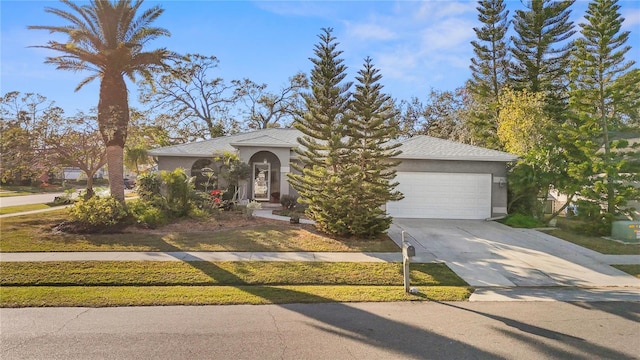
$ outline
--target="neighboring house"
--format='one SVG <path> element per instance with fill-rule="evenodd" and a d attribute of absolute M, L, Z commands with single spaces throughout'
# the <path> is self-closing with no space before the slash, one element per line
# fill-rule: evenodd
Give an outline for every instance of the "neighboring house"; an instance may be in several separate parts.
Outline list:
<path fill-rule="evenodd" d="M 79 180 L 86 179 L 86 175 L 80 168 L 74 167 L 62 167 L 62 178 L 65 180 L 70 180 L 75 181 Z M 94 178 L 102 178 L 106 177 L 106 170 L 103 168 L 99 169 L 94 176 Z"/>
<path fill-rule="evenodd" d="M 398 190 L 404 194 L 404 200 L 387 203 L 386 211 L 393 217 L 459 219 L 483 219 L 502 216 L 507 214 L 507 173 L 506 164 L 517 159 L 516 155 L 426 136 L 417 136 L 400 141 L 402 154 L 396 157 L 402 161 L 397 168 Z M 287 183 L 287 173 L 293 171 L 291 164 L 298 161 L 295 148 L 299 146 L 297 139 L 302 133 L 294 129 L 265 129 L 197 142 L 154 149 L 148 152 L 157 160 L 159 170 L 172 170 L 183 167 L 189 175 L 197 177 L 196 184 L 206 181 L 201 172 L 201 168 L 211 168 L 215 171 L 220 171 L 220 165 L 213 162 L 213 155 L 226 151 L 237 153 L 240 159 L 251 166 L 251 176 L 244 197 L 262 201 L 269 201 L 281 194 L 296 195 L 296 191 Z"/>

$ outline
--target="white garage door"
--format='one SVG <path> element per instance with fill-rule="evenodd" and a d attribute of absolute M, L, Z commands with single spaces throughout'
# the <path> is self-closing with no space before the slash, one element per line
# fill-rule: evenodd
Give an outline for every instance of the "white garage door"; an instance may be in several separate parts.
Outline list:
<path fill-rule="evenodd" d="M 396 189 L 403 193 L 405 197 L 402 201 L 387 203 L 387 211 L 392 217 L 417 218 L 462 219 L 485 219 L 491 217 L 491 174 L 450 173 L 398 172 L 396 178 L 399 184 Z"/>

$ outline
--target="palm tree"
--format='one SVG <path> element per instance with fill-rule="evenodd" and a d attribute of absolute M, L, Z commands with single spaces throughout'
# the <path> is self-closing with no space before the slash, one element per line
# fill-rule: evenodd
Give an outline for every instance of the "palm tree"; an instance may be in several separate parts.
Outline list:
<path fill-rule="evenodd" d="M 111 193 L 114 198 L 124 202 L 123 161 L 123 151 L 127 135 L 127 128 L 129 121 L 129 111 L 127 87 L 124 79 L 125 75 L 134 82 L 136 73 L 147 79 L 151 79 L 151 72 L 156 68 L 165 66 L 164 61 L 174 55 L 164 48 L 143 52 L 143 45 L 149 41 L 161 36 L 171 36 L 167 30 L 148 26 L 165 11 L 157 5 L 145 11 L 139 17 L 135 16 L 143 1 L 119 0 L 115 1 L 103 0 L 92 0 L 88 5 L 79 5 L 67 0 L 60 0 L 72 10 L 68 11 L 47 7 L 45 11 L 63 18 L 71 24 L 63 26 L 29 26 L 29 29 L 47 30 L 51 33 L 61 33 L 69 36 L 66 44 L 51 40 L 45 45 L 36 47 L 50 49 L 63 53 L 59 56 L 46 58 L 45 63 L 56 64 L 58 69 L 77 71 L 85 70 L 93 73 L 78 84 L 76 91 L 91 81 L 100 78 L 98 113 L 97 119 L 100 131 L 107 148 L 107 161 Z"/>

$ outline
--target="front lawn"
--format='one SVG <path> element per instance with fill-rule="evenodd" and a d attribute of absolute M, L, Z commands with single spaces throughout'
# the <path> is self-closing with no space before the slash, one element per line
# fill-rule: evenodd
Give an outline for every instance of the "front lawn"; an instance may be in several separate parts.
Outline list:
<path fill-rule="evenodd" d="M 44 204 L 30 204 L 26 205 L 21 205 L 5 207 L 0 208 L 0 215 L 10 214 L 23 212 L 37 210 L 49 209 L 53 207 L 52 205 Z"/>
<path fill-rule="evenodd" d="M 637 264 L 633 265 L 611 265 L 614 267 L 631 275 L 635 276 L 635 277 L 640 279 L 640 264 Z"/>
<path fill-rule="evenodd" d="M 615 255 L 640 255 L 640 244 L 625 244 L 615 241 L 605 239 L 601 237 L 580 234 L 572 231 L 560 229 L 556 229 L 554 230 L 545 230 L 544 232 L 551 235 L 573 243 L 578 245 L 598 252 L 602 254 Z"/>
<path fill-rule="evenodd" d="M 45 187 L 39 186 L 20 186 L 8 185 L 0 186 L 0 197 L 19 196 L 39 194 L 43 193 L 58 192 L 62 192 L 66 190 L 66 188 L 60 185 L 50 185 Z"/>
<path fill-rule="evenodd" d="M 412 286 L 419 286 L 420 293 L 413 295 L 405 294 L 402 285 L 402 265 L 398 263 L 333 263 L 311 262 L 90 262 L 51 262 L 3 263 L 0 275 L 0 307 L 58 306 L 112 306 L 159 305 L 251 304 L 372 301 L 395 301 L 418 300 L 459 301 L 468 299 L 472 291 L 465 282 L 443 264 L 415 264 L 411 266 Z"/>
<path fill-rule="evenodd" d="M 198 261 L 194 262 L 138 261 L 84 261 L 79 262 L 8 262 L 0 264 L 0 286 L 43 286 L 73 285 L 78 286 L 131 286 L 222 285 L 402 285 L 402 263 L 363 263 L 287 262 L 214 262 Z M 411 264 L 411 284 L 434 286 L 467 286 L 467 284 L 444 264 Z"/>
<path fill-rule="evenodd" d="M 292 225 L 286 222 L 257 218 L 245 221 L 240 214 L 223 214 L 219 219 L 193 220 L 185 220 L 154 230 L 130 228 L 121 233 L 109 234 L 70 234 L 53 232 L 53 227 L 66 219 L 66 210 L 55 210 L 50 212 L 5 218 L 0 223 L 0 248 L 2 252 L 90 251 L 226 251 L 259 252 L 395 252 L 400 251 L 395 243 L 386 236 L 374 239 L 342 238 L 328 236 L 318 232 L 310 225 Z"/>

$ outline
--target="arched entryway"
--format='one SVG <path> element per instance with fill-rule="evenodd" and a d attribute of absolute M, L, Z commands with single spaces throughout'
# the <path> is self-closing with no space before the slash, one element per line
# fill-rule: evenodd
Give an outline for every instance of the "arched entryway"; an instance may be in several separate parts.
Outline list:
<path fill-rule="evenodd" d="M 191 168 L 191 176 L 195 176 L 195 189 L 202 191 L 210 191 L 218 187 L 217 179 L 218 181 L 218 174 L 214 161 L 210 159 L 200 159 L 195 161 Z"/>
<path fill-rule="evenodd" d="M 252 199 L 258 201 L 279 201 L 280 193 L 280 181 L 281 183 L 280 172 L 281 164 L 279 158 L 271 152 L 267 151 L 260 151 L 251 156 L 249 163 L 251 167 L 251 178 L 249 182 L 249 194 Z"/>

